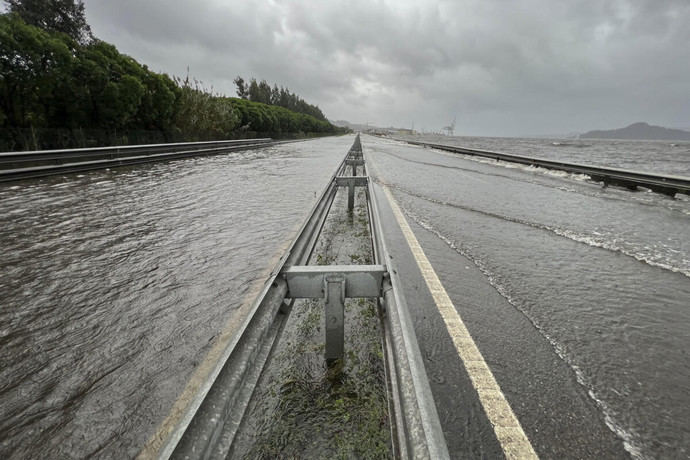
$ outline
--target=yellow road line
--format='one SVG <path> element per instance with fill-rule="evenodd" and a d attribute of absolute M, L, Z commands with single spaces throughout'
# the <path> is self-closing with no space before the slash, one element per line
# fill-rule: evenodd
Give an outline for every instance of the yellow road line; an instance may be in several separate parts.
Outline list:
<path fill-rule="evenodd" d="M 411 229 L 406 219 L 387 186 L 382 185 L 397 221 L 404 235 L 447 328 L 457 352 L 463 362 L 482 405 L 507 459 L 537 459 L 538 457 L 504 395 L 457 311 Z"/>

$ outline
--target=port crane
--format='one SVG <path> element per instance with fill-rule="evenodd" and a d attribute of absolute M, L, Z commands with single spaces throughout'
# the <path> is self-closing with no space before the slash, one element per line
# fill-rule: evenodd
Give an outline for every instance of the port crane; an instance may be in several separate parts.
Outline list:
<path fill-rule="evenodd" d="M 449 136 L 453 136 L 456 122 L 456 117 L 454 117 L 452 122 L 449 126 L 443 127 L 441 131 L 446 135 Z"/>

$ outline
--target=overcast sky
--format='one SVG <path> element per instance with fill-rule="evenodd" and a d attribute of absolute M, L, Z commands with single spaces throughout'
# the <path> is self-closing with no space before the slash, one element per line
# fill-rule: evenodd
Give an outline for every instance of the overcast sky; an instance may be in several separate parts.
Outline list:
<path fill-rule="evenodd" d="M 87 18 L 95 35 L 157 71 L 182 76 L 187 72 L 220 92 L 234 96 L 234 76 L 262 78 L 288 87 L 309 102 L 320 106 L 328 118 L 385 126 L 413 127 L 436 131 L 457 117 L 456 134 L 511 136 L 567 133 L 621 127 L 639 120 L 670 127 L 690 128 L 690 0 L 609 0 L 593 1 L 561 0 L 461 0 L 455 1 L 359 0 L 337 1 L 316 0 L 85 0 Z"/>

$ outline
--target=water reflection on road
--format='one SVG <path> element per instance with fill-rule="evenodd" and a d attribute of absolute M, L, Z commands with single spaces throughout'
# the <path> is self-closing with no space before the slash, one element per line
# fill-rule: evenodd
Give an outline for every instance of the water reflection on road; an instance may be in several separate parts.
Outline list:
<path fill-rule="evenodd" d="M 0 319 L 0 458 L 77 458 L 91 455 L 133 457 L 163 418 L 232 312 L 268 267 L 268 263 L 291 238 L 352 142 L 352 135 L 227 154 L 0 185 L 0 287 L 1 295 Z"/>
<path fill-rule="evenodd" d="M 388 184 L 409 219 L 447 246 L 447 251 L 457 252 L 474 264 L 506 301 L 506 308 L 518 309 L 552 345 L 554 352 L 571 367 L 573 374 L 602 413 L 607 425 L 623 440 L 629 452 L 639 457 L 685 458 L 690 441 L 690 361 L 686 358 L 690 343 L 690 256 L 690 200 L 683 196 L 675 200 L 650 192 L 633 192 L 613 187 L 605 189 L 586 178 L 512 165 L 504 165 L 368 137 L 365 143 L 379 173 L 377 180 Z M 444 278 L 460 279 L 468 267 L 450 265 L 434 267 Z M 490 317 L 485 321 L 493 330 L 509 326 L 492 324 Z"/>

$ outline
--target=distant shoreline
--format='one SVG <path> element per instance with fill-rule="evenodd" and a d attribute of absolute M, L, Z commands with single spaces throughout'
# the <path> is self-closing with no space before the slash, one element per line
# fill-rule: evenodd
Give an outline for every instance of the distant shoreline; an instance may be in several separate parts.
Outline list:
<path fill-rule="evenodd" d="M 579 136 L 580 139 L 637 140 L 660 141 L 690 141 L 690 132 L 678 129 L 671 129 L 652 125 L 642 122 L 638 122 L 630 125 L 624 128 L 609 130 L 597 130 L 589 131 Z"/>

